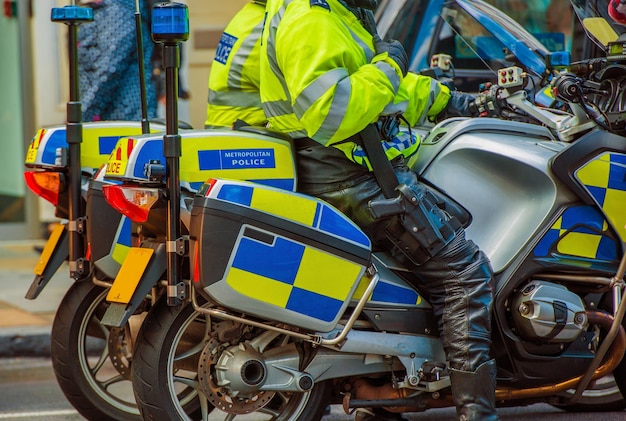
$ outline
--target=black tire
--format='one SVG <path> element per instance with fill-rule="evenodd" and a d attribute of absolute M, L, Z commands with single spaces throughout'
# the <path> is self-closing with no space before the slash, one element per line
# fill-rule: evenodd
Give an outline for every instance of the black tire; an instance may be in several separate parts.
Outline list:
<path fill-rule="evenodd" d="M 81 415 L 90 420 L 109 420 L 113 421 L 140 420 L 139 411 L 135 402 L 130 379 L 130 360 L 120 355 L 119 349 L 111 354 L 108 341 L 112 330 L 100 324 L 101 318 L 108 306 L 106 299 L 107 289 L 95 285 L 87 281 L 74 283 L 67 291 L 57 310 L 53 323 L 51 334 L 51 344 L 52 364 L 59 386 L 68 400 Z M 119 334 L 115 333 L 115 337 L 123 339 Z"/>
<path fill-rule="evenodd" d="M 199 356 L 207 339 L 206 318 L 194 310 L 190 304 L 177 307 L 168 306 L 164 300 L 160 300 L 152 309 L 142 325 L 136 345 L 132 369 L 133 387 L 138 405 L 144 420 L 166 421 L 184 419 L 208 420 L 208 410 L 214 409 L 200 389 L 197 370 Z M 328 403 L 332 384 L 326 381 L 318 384 L 308 393 L 278 394 L 265 406 L 254 413 L 266 415 L 268 419 L 284 421 L 291 420 L 313 421 L 321 418 Z M 189 405 L 189 401 L 195 401 L 204 410 L 194 418 L 185 415 L 183 404 Z M 215 419 L 223 414 L 225 420 L 233 416 L 216 410 L 210 417 Z M 174 364 L 176 364 L 176 372 L 174 377 Z"/>

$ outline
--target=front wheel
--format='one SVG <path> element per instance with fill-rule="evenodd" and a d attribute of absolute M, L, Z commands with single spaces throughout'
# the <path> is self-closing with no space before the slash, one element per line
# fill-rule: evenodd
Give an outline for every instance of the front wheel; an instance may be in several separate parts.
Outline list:
<path fill-rule="evenodd" d="M 597 412 L 620 411 L 626 408 L 626 401 L 622 395 L 625 390 L 621 393 L 615 380 L 613 375 L 608 375 L 597 380 L 586 390 L 583 393 L 579 399 L 577 404 L 573 405 L 552 405 L 568 412 Z M 567 399 L 574 395 L 575 390 L 571 389 L 561 394 Z"/>
<path fill-rule="evenodd" d="M 202 379 L 198 372 L 198 364 L 206 355 L 207 344 L 215 342 L 212 335 L 214 322 L 194 310 L 191 304 L 175 307 L 168 306 L 164 300 L 160 300 L 152 309 L 141 328 L 137 341 L 132 369 L 133 387 L 143 418 L 158 421 L 169 421 L 175 419 L 194 419 L 208 420 L 208 413 L 213 407 L 222 409 L 213 411 L 211 419 L 233 420 L 246 413 L 254 413 L 257 419 L 288 421 L 302 420 L 311 421 L 320 419 L 328 403 L 331 383 L 327 381 L 315 385 L 311 391 L 302 393 L 258 392 L 258 396 L 243 398 L 228 395 L 221 390 L 212 393 L 201 385 Z M 184 408 L 195 404 L 201 409 L 194 418 L 186 414 Z M 263 332 L 252 332 L 244 328 L 247 339 Z M 213 351 L 218 352 L 218 346 Z"/>
<path fill-rule="evenodd" d="M 620 391 L 622 396 L 626 398 L 626 354 L 622 359 L 617 368 L 614 370 L 613 375 L 616 384 Z M 626 330 L 626 318 L 622 323 Z"/>
<path fill-rule="evenodd" d="M 139 411 L 135 403 L 130 378 L 131 344 L 129 330 L 125 328 L 108 328 L 99 323 L 108 306 L 106 301 L 107 289 L 95 285 L 90 282 L 75 282 L 67 291 L 57 310 L 53 323 L 51 334 L 52 365 L 59 385 L 67 399 L 85 418 L 93 420 L 140 420 Z"/>

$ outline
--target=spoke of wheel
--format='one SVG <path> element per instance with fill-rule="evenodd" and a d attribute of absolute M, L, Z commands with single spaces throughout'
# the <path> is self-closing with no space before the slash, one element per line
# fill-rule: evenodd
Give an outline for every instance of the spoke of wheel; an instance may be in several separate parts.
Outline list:
<path fill-rule="evenodd" d="M 97 316 L 93 315 L 92 318 L 96 320 L 96 324 L 104 334 L 104 338 L 107 342 L 108 341 L 110 332 L 109 328 L 101 323 L 101 318 L 100 320 Z"/>
<path fill-rule="evenodd" d="M 117 375 L 107 380 L 99 382 L 104 386 L 105 389 L 108 389 L 108 387 L 114 384 L 125 381 L 127 380 L 121 375 Z"/>
<path fill-rule="evenodd" d="M 194 399 L 198 399 L 201 407 L 202 418 L 204 421 L 208 421 L 209 408 L 208 401 L 201 390 L 198 382 L 191 378 L 173 375 L 172 380 L 172 384 L 177 383 L 181 383 L 191 389 L 191 391 L 185 390 L 179 392 L 177 398 L 181 406 L 186 405 Z"/>
<path fill-rule="evenodd" d="M 235 419 L 236 415 L 237 414 L 228 414 L 225 419 L 224 421 L 231 421 Z"/>
<path fill-rule="evenodd" d="M 184 384 L 188 386 L 197 391 L 199 391 L 199 383 L 195 380 L 190 378 L 178 376 L 173 376 L 173 382 L 176 382 Z"/>
<path fill-rule="evenodd" d="M 98 361 L 94 367 L 90 367 L 91 372 L 95 377 L 106 361 L 109 355 L 109 351 L 108 342 L 110 330 L 100 323 L 100 319 L 93 313 L 90 319 L 90 323 L 94 323 L 97 327 L 98 326 L 103 333 L 104 337 L 105 345 L 100 356 Z M 87 333 L 89 323 L 84 326 L 85 330 L 83 340 L 84 338 L 84 346 L 86 346 L 88 336 Z"/>
<path fill-rule="evenodd" d="M 287 396 L 285 393 L 277 392 L 272 400 L 275 399 L 280 399 L 281 403 L 278 407 L 278 409 L 273 409 L 269 407 L 270 403 L 269 403 L 258 411 L 259 412 L 271 415 L 271 416 L 275 417 L 279 416 L 281 412 L 284 408 L 287 403 L 293 396 Z"/>
<path fill-rule="evenodd" d="M 208 402 L 206 398 L 203 394 L 199 393 L 198 396 L 200 404 L 202 416 L 202 420 L 204 421 L 208 421 L 209 413 L 209 407 Z"/>
<path fill-rule="evenodd" d="M 258 412 L 270 415 L 275 418 L 276 416 L 277 418 L 280 414 L 280 410 L 275 410 L 270 408 L 264 407 L 260 409 L 259 410 Z"/>
<path fill-rule="evenodd" d="M 179 354 L 174 357 L 174 362 L 180 361 L 193 355 L 197 354 L 201 352 L 203 348 L 203 343 L 199 343 L 186 351 Z"/>
<path fill-rule="evenodd" d="M 102 352 L 97 363 L 90 370 L 94 376 L 95 377 L 96 375 L 103 366 L 107 360 L 109 355 L 108 345 L 104 347 Z"/>

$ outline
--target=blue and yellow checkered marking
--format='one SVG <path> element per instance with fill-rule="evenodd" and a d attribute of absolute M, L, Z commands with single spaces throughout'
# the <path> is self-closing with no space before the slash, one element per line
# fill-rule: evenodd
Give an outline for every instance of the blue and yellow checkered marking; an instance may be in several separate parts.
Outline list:
<path fill-rule="evenodd" d="M 595 199 L 617 231 L 622 241 L 626 243 L 626 155 L 618 153 L 608 152 L 599 155 L 580 168 L 576 173 L 576 177 L 583 183 L 590 193 Z"/>
<path fill-rule="evenodd" d="M 119 139 L 124 136 L 102 136 L 98 138 L 98 155 L 104 155 L 108 157 L 115 148 Z"/>
<path fill-rule="evenodd" d="M 360 265 L 313 248 L 284 237 L 274 236 L 271 244 L 245 237 L 241 238 L 235 250 L 231 265 L 226 275 L 226 282 L 236 291 L 250 298 L 323 321 L 330 322 L 337 318 L 342 307 L 363 269 Z"/>
<path fill-rule="evenodd" d="M 368 301 L 372 302 L 388 304 L 397 304 L 407 306 L 418 306 L 423 303 L 422 297 L 414 289 L 409 286 L 403 286 L 388 282 L 381 278 L 377 284 Z M 354 300 L 359 300 L 363 295 L 370 281 L 368 278 L 363 278 L 360 283 L 352 298 Z"/>
<path fill-rule="evenodd" d="M 608 225 L 602 214 L 593 206 L 584 205 L 567 208 L 559 218 L 546 233 L 534 249 L 534 255 L 538 257 L 550 257 L 553 252 L 585 259 L 612 261 L 617 258 L 617 244 L 608 234 Z"/>
<path fill-rule="evenodd" d="M 112 246 L 111 255 L 114 260 L 121 265 L 124 261 L 132 245 L 132 224 L 131 220 L 124 216 L 122 216 L 118 228 L 114 242 Z"/>
<path fill-rule="evenodd" d="M 369 238 L 343 214 L 323 202 L 307 196 L 280 191 L 267 189 L 241 184 L 223 184 L 217 195 L 218 199 L 234 203 L 277 216 L 307 226 L 315 228 L 332 235 L 355 243 L 367 248 L 372 247 Z"/>

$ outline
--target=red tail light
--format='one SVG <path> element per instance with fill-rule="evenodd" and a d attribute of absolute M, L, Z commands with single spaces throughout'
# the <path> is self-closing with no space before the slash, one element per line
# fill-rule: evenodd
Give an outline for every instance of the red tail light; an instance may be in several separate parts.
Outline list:
<path fill-rule="evenodd" d="M 192 280 L 196 283 L 200 281 L 200 277 L 199 258 L 199 249 L 197 241 L 194 248 L 194 263 L 193 276 Z"/>
<path fill-rule="evenodd" d="M 25 171 L 24 174 L 26 184 L 32 192 L 50 202 L 55 206 L 58 204 L 59 194 L 64 188 L 64 177 L 62 173 L 57 172 Z"/>
<path fill-rule="evenodd" d="M 146 188 L 133 186 L 115 185 L 103 186 L 103 193 L 106 201 L 116 210 L 126 216 L 134 222 L 141 223 L 146 221 L 150 210 L 158 201 L 160 197 L 160 190 L 157 188 Z"/>
<path fill-rule="evenodd" d="M 207 179 L 198 192 L 198 194 L 205 196 L 208 196 L 213 188 L 217 183 L 217 179 L 212 178 L 208 178 L 210 179 Z"/>

